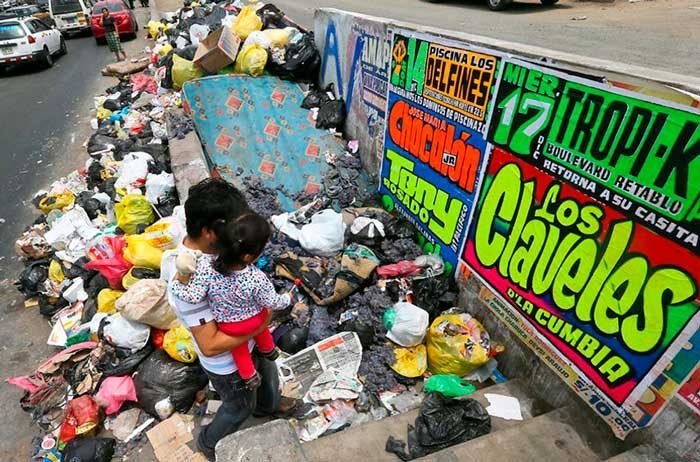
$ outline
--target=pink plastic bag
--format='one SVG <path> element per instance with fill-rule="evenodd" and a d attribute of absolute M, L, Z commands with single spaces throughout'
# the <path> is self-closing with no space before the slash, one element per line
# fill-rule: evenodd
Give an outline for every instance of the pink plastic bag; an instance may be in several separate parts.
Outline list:
<path fill-rule="evenodd" d="M 158 86 L 154 79 L 143 73 L 131 75 L 131 82 L 133 86 L 132 90 L 135 92 L 137 91 L 149 93 L 155 95 L 157 92 Z"/>
<path fill-rule="evenodd" d="M 120 376 L 118 377 L 112 376 L 105 379 L 102 383 L 99 390 L 95 396 L 96 401 L 100 406 L 105 408 L 105 414 L 110 415 L 117 413 L 125 401 L 138 401 L 134 383 L 131 376 Z"/>
<path fill-rule="evenodd" d="M 85 266 L 86 269 L 99 271 L 108 281 L 112 289 L 122 290 L 122 279 L 133 265 L 123 258 L 123 252 L 125 245 L 124 236 L 118 236 L 113 237 L 107 236 L 97 245 L 89 249 L 88 253 L 91 259 Z"/>

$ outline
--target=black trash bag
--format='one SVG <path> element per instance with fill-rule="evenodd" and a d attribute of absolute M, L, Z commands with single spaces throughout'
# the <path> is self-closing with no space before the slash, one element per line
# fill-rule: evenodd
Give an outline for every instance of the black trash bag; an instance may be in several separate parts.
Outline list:
<path fill-rule="evenodd" d="M 95 299 L 101 290 L 111 287 L 108 281 L 102 274 L 99 273 L 92 277 L 85 287 L 85 290 L 89 298 Z"/>
<path fill-rule="evenodd" d="M 487 412 L 479 402 L 473 399 L 458 400 L 445 397 L 438 393 L 428 393 L 424 399 L 418 416 L 415 420 L 415 426 L 408 425 L 407 452 L 404 442 L 389 436 L 384 450 L 395 454 L 404 461 L 416 459 L 440 450 L 484 435 L 489 433 L 491 428 L 491 420 Z"/>
<path fill-rule="evenodd" d="M 173 87 L 172 73 L 173 61 L 173 55 L 174 51 L 171 51 L 159 60 L 159 66 L 164 66 L 166 70 L 165 74 L 161 82 L 161 86 L 166 89 L 172 89 Z"/>
<path fill-rule="evenodd" d="M 101 371 L 104 378 L 111 376 L 116 376 L 131 375 L 145 359 L 149 357 L 155 350 L 154 346 L 149 342 L 140 350 L 131 354 L 131 350 L 117 347 L 110 345 L 106 347 L 107 351 L 96 368 Z"/>
<path fill-rule="evenodd" d="M 345 321 L 340 325 L 338 331 L 341 332 L 356 332 L 364 349 L 368 348 L 373 344 L 375 335 L 374 327 L 370 322 L 360 319 L 356 316 L 353 316 L 352 318 Z"/>
<path fill-rule="evenodd" d="M 154 206 L 162 217 L 167 217 L 172 215 L 175 207 L 179 206 L 179 198 L 176 189 L 173 189 L 160 198 Z"/>
<path fill-rule="evenodd" d="M 204 18 L 205 24 L 209 27 L 210 31 L 214 31 L 220 28 L 222 21 L 227 15 L 227 11 L 222 7 L 218 5 L 215 5 L 210 13 Z"/>
<path fill-rule="evenodd" d="M 97 186 L 99 191 L 105 193 L 109 196 L 112 201 L 114 201 L 116 196 L 116 191 L 115 184 L 118 178 L 114 177 L 106 180 L 101 183 Z"/>
<path fill-rule="evenodd" d="M 100 212 L 105 212 L 106 210 L 105 206 L 98 200 L 93 198 L 95 193 L 89 190 L 80 192 L 75 200 L 75 203 L 83 208 L 91 220 L 96 218 Z M 93 162 L 90 166 L 88 170 L 88 175 L 90 175 L 90 168 L 95 164 L 99 164 L 99 162 Z"/>
<path fill-rule="evenodd" d="M 103 108 L 106 109 L 110 111 L 120 111 L 122 106 L 119 100 L 113 99 L 106 99 L 103 103 Z"/>
<path fill-rule="evenodd" d="M 309 32 L 304 34 L 300 40 L 288 44 L 285 49 L 285 62 L 282 64 L 275 63 L 271 60 L 268 61 L 267 69 L 271 74 L 276 75 L 284 80 L 288 80 L 310 82 L 315 82 L 318 77 L 321 61 L 320 55 L 315 45 L 313 34 Z"/>
<path fill-rule="evenodd" d="M 43 294 L 39 294 L 37 297 L 39 304 L 39 310 L 40 314 L 48 318 L 50 318 L 62 309 L 68 306 L 69 302 L 61 297 L 49 297 Z"/>
<path fill-rule="evenodd" d="M 255 12 L 260 18 L 262 22 L 262 30 L 270 28 L 283 28 L 287 26 L 283 24 L 284 14 L 278 7 L 270 3 L 264 5 Z"/>
<path fill-rule="evenodd" d="M 160 401 L 169 398 L 176 411 L 183 413 L 187 412 L 194 402 L 196 393 L 208 384 L 208 377 L 201 367 L 198 362 L 190 364 L 181 363 L 169 357 L 165 351 L 158 349 L 140 364 L 134 377 L 139 406 L 148 413 L 156 417 L 158 416 L 154 406 Z"/>
<path fill-rule="evenodd" d="M 62 270 L 66 279 L 74 279 L 78 277 L 82 278 L 85 284 L 87 284 L 91 281 L 93 277 L 98 276 L 99 271 L 86 269 L 85 266 L 90 260 L 88 256 L 78 258 L 73 264 L 67 263 L 62 264 Z"/>
<path fill-rule="evenodd" d="M 20 274 L 17 280 L 14 284 L 21 293 L 28 297 L 32 297 L 37 296 L 42 289 L 44 283 L 48 278 L 49 260 L 45 259 L 30 262 Z"/>
<path fill-rule="evenodd" d="M 316 128 L 321 129 L 328 129 L 332 128 L 338 130 L 342 130 L 345 122 L 346 114 L 345 102 L 343 98 L 326 101 L 319 108 L 318 116 L 316 122 Z"/>
<path fill-rule="evenodd" d="M 133 278 L 140 280 L 143 279 L 160 279 L 160 271 L 158 270 L 148 268 L 144 267 L 133 267 L 129 272 Z"/>
<path fill-rule="evenodd" d="M 87 172 L 87 184 L 89 189 L 91 190 L 98 186 L 103 181 L 102 177 L 102 173 L 104 169 L 100 162 L 94 160 L 89 166 Z"/>
<path fill-rule="evenodd" d="M 431 321 L 441 313 L 457 305 L 457 301 L 458 295 L 454 286 L 454 280 L 445 275 L 435 277 L 412 281 L 412 288 L 414 295 L 414 304 L 421 307 L 430 314 Z"/>
<path fill-rule="evenodd" d="M 114 456 L 116 441 L 112 438 L 77 438 L 70 441 L 65 447 L 62 453 L 61 462 L 110 462 Z"/>
<path fill-rule="evenodd" d="M 187 60 L 192 61 L 194 60 L 194 56 L 198 47 L 198 45 L 192 45 L 179 49 L 175 49 L 174 52 L 176 54 L 182 58 Z"/>
<path fill-rule="evenodd" d="M 303 327 L 291 326 L 286 332 L 281 335 L 277 342 L 277 346 L 283 351 L 292 355 L 300 351 L 306 347 L 309 331 L 308 327 Z"/>
<path fill-rule="evenodd" d="M 319 107 L 324 103 L 331 99 L 328 93 L 334 94 L 333 85 L 331 82 L 325 89 L 318 89 L 314 87 L 310 91 L 305 97 L 301 105 L 302 108 L 309 109 Z"/>

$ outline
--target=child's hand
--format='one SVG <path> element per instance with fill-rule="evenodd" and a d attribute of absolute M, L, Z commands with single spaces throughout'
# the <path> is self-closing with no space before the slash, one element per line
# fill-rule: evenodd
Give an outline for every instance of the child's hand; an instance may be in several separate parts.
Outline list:
<path fill-rule="evenodd" d="M 189 276 L 195 272 L 197 263 L 197 259 L 201 256 L 202 252 L 198 250 L 185 249 L 181 249 L 178 253 L 177 257 L 175 262 L 178 273 L 183 276 Z"/>

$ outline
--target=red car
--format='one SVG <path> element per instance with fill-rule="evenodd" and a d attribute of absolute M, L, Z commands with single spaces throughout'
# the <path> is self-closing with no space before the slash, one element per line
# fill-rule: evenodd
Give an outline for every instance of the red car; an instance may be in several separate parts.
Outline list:
<path fill-rule="evenodd" d="M 138 25 L 133 11 L 126 6 L 122 0 L 105 0 L 95 3 L 92 10 L 91 23 L 91 27 L 92 33 L 97 43 L 101 44 L 105 43 L 105 31 L 101 24 L 102 8 L 107 8 L 115 19 L 118 32 L 121 38 L 127 37 L 134 38 L 138 30 Z"/>

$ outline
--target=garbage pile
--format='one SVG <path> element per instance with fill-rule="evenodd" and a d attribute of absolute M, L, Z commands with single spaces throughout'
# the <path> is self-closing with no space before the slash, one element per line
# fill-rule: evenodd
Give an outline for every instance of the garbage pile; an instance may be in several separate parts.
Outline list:
<path fill-rule="evenodd" d="M 185 235 L 184 214 L 180 206 L 170 165 L 168 140 L 193 130 L 191 119 L 174 110 L 182 105 L 179 92 L 185 82 L 210 73 L 268 73 L 299 82 L 316 81 L 320 59 L 311 35 L 292 24 L 275 5 L 243 5 L 228 2 L 191 4 L 146 28 L 155 41 L 144 69 L 123 71 L 115 85 L 95 98 L 94 132 L 86 144 L 86 165 L 37 194 L 33 202 L 41 214 L 16 243 L 16 251 L 27 263 L 17 281 L 18 289 L 54 326 L 47 343 L 61 350 L 28 375 L 8 380 L 26 392 L 20 403 L 42 430 L 33 457 L 40 460 L 105 460 L 128 453 L 145 440 L 144 431 L 159 420 L 163 426 L 182 414 L 212 410 L 202 392 L 209 382 L 199 363 L 188 332 L 179 322 L 167 302 L 166 283 L 158 278 L 163 251 L 177 247 Z M 493 375 L 497 347 L 479 322 L 458 308 L 455 285 L 439 255 L 424 255 L 414 226 L 380 207 L 381 199 L 359 181 L 361 170 L 357 141 L 348 140 L 345 155 L 325 160 L 331 165 L 318 194 L 294 193 L 298 209 L 285 212 L 279 204 L 275 191 L 265 187 L 257 177 L 242 178 L 243 191 L 251 208 L 270 219 L 276 231 L 256 265 L 267 273 L 279 291 L 299 285 L 292 307 L 273 318 L 274 337 L 283 354 L 278 361 L 284 396 L 298 402 L 288 415 L 303 441 L 422 406 L 428 415 L 445 412 L 453 419 L 472 420 L 478 429 L 451 435 L 461 422 L 453 422 L 434 448 L 489 431 L 488 415 L 476 404 L 456 404 L 451 400 L 476 390 L 462 378 L 482 382 Z M 313 112 L 319 129 L 329 129 L 342 137 L 345 102 L 335 97 L 332 88 L 318 89 L 312 85 L 302 105 Z M 425 454 L 428 443 L 409 440 L 408 451 L 394 440 L 389 446 L 398 454 Z M 103 428 L 109 430 L 111 438 L 97 438 Z"/>

